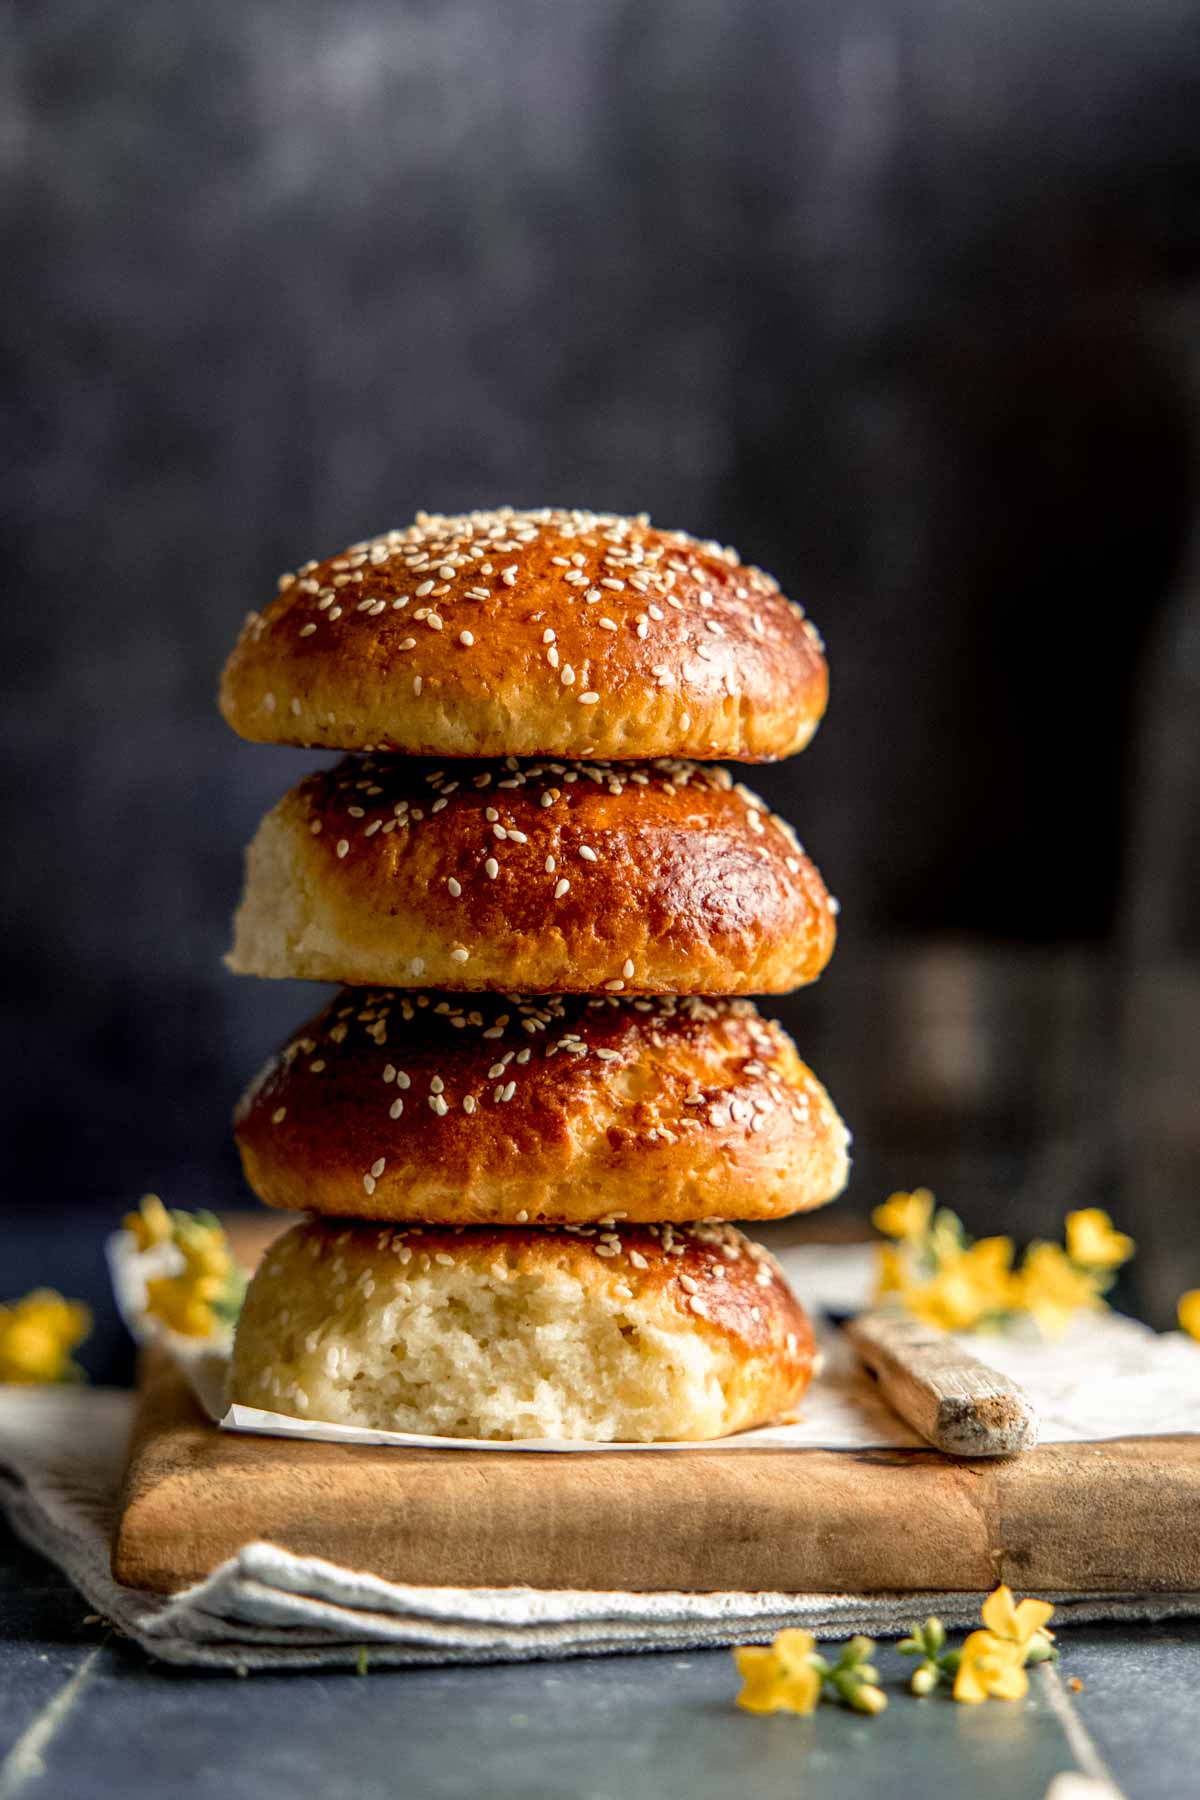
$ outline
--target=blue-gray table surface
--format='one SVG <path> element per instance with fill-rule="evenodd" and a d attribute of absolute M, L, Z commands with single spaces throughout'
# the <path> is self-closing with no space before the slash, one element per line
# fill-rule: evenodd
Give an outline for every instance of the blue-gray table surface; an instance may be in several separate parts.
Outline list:
<path fill-rule="evenodd" d="M 1200 1718 L 1200 1622 L 1077 1629 L 1063 1636 L 1063 1677 L 1079 1676 L 1083 1692 L 1069 1695 L 1035 1674 L 1028 1702 L 967 1708 L 942 1698 L 914 1702 L 903 1689 L 903 1663 L 889 1648 L 880 1656 L 892 1703 L 883 1718 L 864 1719 L 828 1705 L 810 1719 L 749 1717 L 734 1709 L 735 1675 L 728 1652 L 592 1658 L 555 1664 L 238 1677 L 165 1668 L 86 1618 L 88 1607 L 52 1566 L 17 1544 L 0 1525 L 0 1800 L 104 1800 L 117 1795 L 158 1800 L 345 1800 L 584 1797 L 588 1800 L 714 1800 L 746 1791 L 763 1800 L 970 1794 L 972 1800 L 1037 1800 L 1058 1772 L 1104 1766 L 1130 1799 L 1200 1794 L 1197 1723 Z"/>

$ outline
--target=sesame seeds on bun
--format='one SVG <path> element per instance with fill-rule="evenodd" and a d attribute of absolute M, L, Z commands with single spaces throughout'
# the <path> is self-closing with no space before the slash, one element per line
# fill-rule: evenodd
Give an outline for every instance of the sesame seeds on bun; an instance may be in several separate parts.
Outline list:
<path fill-rule="evenodd" d="M 282 577 L 275 600 L 248 619 L 222 676 L 220 704 L 228 724 L 251 741 L 447 757 L 691 758 L 776 759 L 803 749 L 819 723 L 827 699 L 827 674 L 819 635 L 771 577 L 740 562 L 735 552 L 635 518 L 551 508 L 525 512 L 504 508 L 456 516 L 431 515 Z"/>
<path fill-rule="evenodd" d="M 750 1001 L 605 996 L 524 998 L 346 989 L 289 1041 L 252 1084 L 236 1111 L 235 1131 L 248 1182 L 268 1205 L 335 1216 L 466 1225 L 588 1224 L 615 1214 L 636 1221 L 782 1217 L 833 1199 L 848 1177 L 847 1134 L 830 1099 L 778 1024 L 763 1019 Z"/>
<path fill-rule="evenodd" d="M 237 1332 L 230 1389 L 235 1402 L 296 1416 L 373 1429 L 484 1439 L 585 1439 L 610 1443 L 706 1440 L 769 1422 L 797 1404 L 812 1375 L 816 1348 L 810 1324 L 769 1254 L 727 1225 L 631 1227 L 611 1220 L 592 1229 L 512 1230 L 303 1223 L 274 1242 L 249 1288 Z"/>
<path fill-rule="evenodd" d="M 247 855 L 247 874 L 228 965 L 239 973 L 367 984 L 526 992 L 781 993 L 817 978 L 834 948 L 833 901 L 789 827 L 721 767 L 663 760 L 651 765 L 532 763 L 426 765 L 404 757 L 350 758 L 301 782 L 264 819 Z"/>

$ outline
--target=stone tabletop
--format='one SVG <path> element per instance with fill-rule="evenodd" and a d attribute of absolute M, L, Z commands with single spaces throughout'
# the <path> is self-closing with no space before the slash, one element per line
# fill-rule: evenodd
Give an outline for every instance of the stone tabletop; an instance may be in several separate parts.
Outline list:
<path fill-rule="evenodd" d="M 1036 1671 L 1027 1703 L 964 1708 L 942 1698 L 917 1703 L 902 1691 L 899 1658 L 881 1657 L 892 1705 L 877 1721 L 825 1706 L 813 1719 L 749 1717 L 733 1708 L 734 1672 L 727 1652 L 585 1659 L 568 1663 L 431 1670 L 237 1677 L 165 1669 L 87 1618 L 87 1608 L 56 1571 L 0 1529 L 0 1800 L 327 1800 L 478 1800 L 710 1800 L 751 1792 L 759 1800 L 970 1794 L 972 1800 L 1037 1800 L 1063 1771 L 1108 1778 L 1131 1800 L 1197 1792 L 1195 1721 L 1200 1678 L 1200 1623 L 1078 1629 L 1064 1636 L 1062 1676 L 1082 1679 L 1083 1691 L 1071 1695 L 1059 1679 Z M 1111 1799 L 1112 1787 L 1058 1787 L 1053 1800 Z"/>

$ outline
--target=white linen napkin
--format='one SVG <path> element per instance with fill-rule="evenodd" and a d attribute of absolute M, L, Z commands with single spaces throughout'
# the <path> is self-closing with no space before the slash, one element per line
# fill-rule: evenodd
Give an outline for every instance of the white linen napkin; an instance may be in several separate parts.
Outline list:
<path fill-rule="evenodd" d="M 800 1625 L 822 1636 L 897 1635 L 932 1609 L 951 1627 L 977 1622 L 980 1594 L 948 1593 L 883 1596 L 758 1593 L 646 1593 L 423 1587 L 392 1583 L 264 1543 L 250 1544 L 201 1583 L 168 1599 L 118 1585 L 109 1572 L 109 1545 L 135 1396 L 108 1388 L 0 1388 L 0 1503 L 18 1536 L 61 1568 L 93 1608 L 154 1656 L 168 1662 L 245 1671 L 356 1664 L 365 1649 L 372 1666 L 554 1659 L 590 1654 L 709 1648 L 769 1639 L 786 1625 Z M 1056 1623 L 1200 1616 L 1200 1594 L 1073 1598 L 1059 1602 Z"/>

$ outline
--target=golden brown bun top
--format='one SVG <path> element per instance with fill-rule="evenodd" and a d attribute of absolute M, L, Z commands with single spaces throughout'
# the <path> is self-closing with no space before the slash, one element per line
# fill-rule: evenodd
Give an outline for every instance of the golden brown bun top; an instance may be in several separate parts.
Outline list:
<path fill-rule="evenodd" d="M 328 912 L 348 955 L 362 945 L 358 960 L 309 967 L 295 955 L 278 972 L 357 982 L 534 991 L 780 992 L 816 978 L 834 950 L 835 905 L 788 824 L 720 766 L 662 760 L 654 765 L 553 763 L 429 766 L 411 758 L 351 758 L 307 777 L 276 811 L 291 823 L 303 862 L 290 876 L 309 895 L 331 896 Z M 287 909 L 271 893 L 272 915 L 282 920 Z"/>
<path fill-rule="evenodd" d="M 283 576 L 272 604 L 249 617 L 221 678 L 221 710 L 233 729 L 253 741 L 439 756 L 687 757 L 762 760 L 789 755 L 807 744 L 827 703 L 827 674 L 819 635 L 769 575 L 741 563 L 735 552 L 637 519 L 557 509 L 523 512 L 506 509 L 452 517 L 420 514 L 415 523 Z"/>
<path fill-rule="evenodd" d="M 535 999 L 346 988 L 296 1033 L 259 1074 L 238 1104 L 236 1134 L 250 1184 L 268 1204 L 298 1211 L 463 1224 L 595 1221 L 617 1208 L 640 1220 L 782 1216 L 830 1200 L 847 1179 L 847 1134 L 829 1098 L 781 1027 L 744 1000 L 546 996 Z"/>

